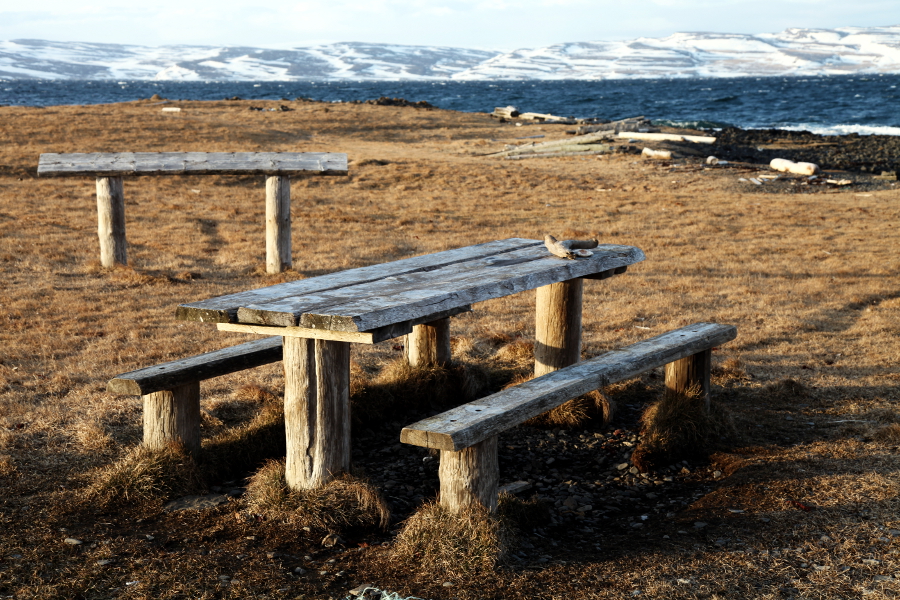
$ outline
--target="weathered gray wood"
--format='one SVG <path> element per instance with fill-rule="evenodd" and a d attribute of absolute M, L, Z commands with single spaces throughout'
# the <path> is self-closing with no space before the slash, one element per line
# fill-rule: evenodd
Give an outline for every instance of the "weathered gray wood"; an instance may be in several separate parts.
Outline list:
<path fill-rule="evenodd" d="M 416 367 L 445 366 L 449 364 L 451 359 L 450 332 L 450 318 L 444 318 L 414 326 L 412 332 L 406 336 L 404 347 L 406 356 L 410 365 Z"/>
<path fill-rule="evenodd" d="M 286 478 L 288 486 L 294 489 L 309 489 L 321 486 L 340 473 L 350 469 L 350 414 L 349 395 L 350 343 L 300 338 L 284 338 L 286 457 Z"/>
<path fill-rule="evenodd" d="M 170 389 L 143 395 L 143 444 L 152 449 L 161 449 L 172 443 L 181 443 L 187 451 L 197 456 L 200 449 L 200 390 L 199 381 L 183 384 Z"/>
<path fill-rule="evenodd" d="M 125 228 L 125 215 L 123 181 L 121 177 L 98 177 L 96 181 L 98 216 L 98 231 L 101 265 L 107 268 L 113 267 L 117 264 L 127 265 L 127 246 Z"/>
<path fill-rule="evenodd" d="M 737 332 L 735 326 L 706 323 L 697 323 L 599 356 L 544 375 L 487 397 L 463 405 L 404 428 L 401 433 L 401 442 L 445 450 L 459 451 L 488 438 L 581 395 L 719 345 L 736 337 Z"/>
<path fill-rule="evenodd" d="M 90 175 L 99 177 L 153 175 L 254 174 L 277 175 L 307 174 L 347 176 L 347 155 L 342 153 L 204 153 L 194 152 L 134 153 L 115 153 L 63 154 L 46 153 L 39 157 L 38 176 L 57 176 Z"/>
<path fill-rule="evenodd" d="M 693 355 L 685 357 L 667 364 L 665 370 L 665 385 L 667 389 L 679 394 L 685 392 L 695 385 L 699 387 L 700 399 L 704 404 L 705 408 L 709 410 L 710 402 L 711 348 L 700 351 Z"/>
<path fill-rule="evenodd" d="M 282 343 L 280 337 L 270 337 L 211 352 L 118 375 L 107 383 L 107 391 L 120 394 L 145 395 L 235 372 L 282 360 Z"/>
<path fill-rule="evenodd" d="M 439 469 L 440 491 L 440 504 L 454 514 L 471 504 L 480 504 L 492 512 L 496 510 L 498 501 L 499 469 L 497 442 L 497 436 L 492 436 L 459 451 L 441 451 Z"/>
<path fill-rule="evenodd" d="M 583 279 L 578 278 L 537 288 L 536 297 L 536 325 L 534 350 L 535 362 L 534 372 L 536 377 L 576 363 L 581 359 L 582 312 Z"/>
<path fill-rule="evenodd" d="M 245 305 L 238 309 L 239 322 L 306 327 L 339 331 L 366 331 L 394 323 L 413 320 L 436 312 L 491 299 L 636 263 L 645 257 L 640 250 L 631 246 L 602 245 L 594 250 L 591 257 L 575 260 L 565 260 L 552 256 L 543 246 L 533 246 L 501 255 L 455 263 L 441 268 L 372 281 L 364 285 L 343 287 L 324 291 L 314 291 L 303 296 Z M 272 286 L 271 290 L 277 294 L 279 286 Z"/>
<path fill-rule="evenodd" d="M 291 190 L 289 176 L 273 175 L 266 178 L 266 268 L 268 274 L 276 274 L 291 268 L 292 264 L 291 247 Z"/>
<path fill-rule="evenodd" d="M 510 238 L 401 260 L 343 271 L 308 279 L 218 297 L 180 305 L 176 313 L 177 319 L 207 322 L 238 322 L 238 308 L 305 297 L 311 294 L 319 294 L 341 288 L 360 285 L 367 286 L 371 283 L 393 277 L 401 277 L 417 272 L 431 271 L 457 263 L 490 256 L 500 256 L 515 250 L 540 245 L 540 241 L 518 238 Z M 295 326 L 299 324 L 299 318 L 271 321 L 262 318 L 248 322 L 281 326 Z M 429 314 L 435 315 L 441 311 L 433 311 Z"/>

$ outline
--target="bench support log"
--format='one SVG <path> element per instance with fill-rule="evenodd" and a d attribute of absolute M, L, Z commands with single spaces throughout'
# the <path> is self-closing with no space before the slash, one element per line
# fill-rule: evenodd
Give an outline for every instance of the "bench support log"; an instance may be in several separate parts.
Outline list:
<path fill-rule="evenodd" d="M 578 278 L 537 288 L 536 303 L 535 377 L 537 377 L 579 362 L 581 357 L 582 304 L 583 286 L 583 279 Z"/>
<path fill-rule="evenodd" d="M 111 268 L 118 264 L 127 265 L 127 258 L 125 224 L 124 194 L 122 177 L 97 177 L 96 181 L 98 216 L 98 233 L 100 248 L 100 259 L 102 267 Z"/>
<path fill-rule="evenodd" d="M 153 449 L 161 449 L 174 442 L 183 444 L 186 450 L 195 456 L 199 455 L 200 445 L 200 382 L 192 382 L 167 390 L 159 391 L 142 396 L 143 402 L 143 442 L 146 447 Z"/>
<path fill-rule="evenodd" d="M 467 448 L 457 451 L 441 451 L 439 468 L 440 490 L 440 504 L 452 513 L 456 513 L 466 506 L 472 504 L 480 504 L 492 512 L 497 509 L 499 476 L 497 437 L 492 436 Z"/>
<path fill-rule="evenodd" d="M 450 318 L 445 318 L 414 326 L 412 332 L 406 336 L 405 345 L 406 356 L 410 365 L 416 367 L 445 366 L 449 364 L 451 359 L 450 336 Z"/>
<path fill-rule="evenodd" d="M 665 364 L 665 385 L 667 389 L 677 393 L 683 393 L 695 384 L 699 386 L 702 400 L 707 411 L 710 407 L 710 382 L 711 360 L 711 349 L 707 349 L 693 355 Z"/>
<path fill-rule="evenodd" d="M 287 449 L 286 466 L 286 478 L 288 486 L 294 489 L 309 489 L 321 486 L 338 474 L 349 470 L 351 452 L 350 448 L 349 379 L 350 343 L 285 336 L 283 340 L 283 359 L 285 374 L 285 417 Z"/>
<path fill-rule="evenodd" d="M 266 185 L 266 263 L 267 273 L 272 274 L 279 273 L 292 267 L 291 228 L 291 206 L 290 183 L 289 176 L 267 176 Z"/>

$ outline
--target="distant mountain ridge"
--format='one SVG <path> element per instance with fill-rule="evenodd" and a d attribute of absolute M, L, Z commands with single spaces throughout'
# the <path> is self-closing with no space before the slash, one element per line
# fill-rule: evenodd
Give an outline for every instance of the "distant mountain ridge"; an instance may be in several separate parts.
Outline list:
<path fill-rule="evenodd" d="M 0 41 L 0 79 L 266 81 L 319 80 L 418 80 L 605 79 L 660 77 L 718 77 L 900 73 L 900 25 L 883 27 L 822 29 L 790 29 L 772 34 L 679 33 L 663 38 L 640 38 L 628 41 L 567 43 L 503 53 L 459 48 L 362 43 L 340 43 L 288 49 L 186 45 L 151 47 L 130 45 L 26 40 Z"/>

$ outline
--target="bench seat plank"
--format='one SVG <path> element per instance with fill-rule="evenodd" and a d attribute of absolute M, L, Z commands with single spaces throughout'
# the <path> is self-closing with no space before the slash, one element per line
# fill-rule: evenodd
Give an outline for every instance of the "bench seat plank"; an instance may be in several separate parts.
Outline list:
<path fill-rule="evenodd" d="M 108 392 L 133 395 L 144 395 L 164 390 L 169 390 L 188 383 L 200 381 L 282 360 L 282 337 L 275 336 L 261 339 L 231 347 L 122 374 L 109 381 L 107 387 Z"/>
<path fill-rule="evenodd" d="M 38 167 L 38 176 L 55 177 L 82 175 L 101 177 L 156 175 L 264 174 L 269 175 L 290 175 L 309 174 L 343 176 L 348 174 L 347 154 L 343 153 L 308 152 L 304 153 L 260 153 L 142 152 L 124 152 L 120 153 L 81 153 L 65 154 L 49 153 L 41 154 Z"/>
<path fill-rule="evenodd" d="M 631 246 L 602 245 L 592 250 L 593 254 L 589 259 L 567 260 L 553 256 L 539 243 L 498 256 L 479 257 L 429 270 L 388 277 L 356 287 L 351 286 L 242 306 L 238 310 L 238 322 L 344 331 L 365 331 L 419 318 L 428 314 L 533 289 L 546 285 L 629 266 L 644 259 L 642 251 Z"/>
<path fill-rule="evenodd" d="M 512 238 L 456 249 L 338 272 L 312 278 L 285 283 L 280 285 L 226 295 L 206 300 L 183 304 L 178 307 L 176 314 L 177 319 L 207 322 L 238 322 L 238 308 L 316 294 L 355 285 L 365 286 L 388 277 L 398 277 L 417 272 L 430 271 L 446 266 L 480 257 L 501 255 L 513 251 L 541 244 L 541 241 L 518 238 Z M 291 323 L 251 322 L 262 325 L 298 326 L 298 319 L 291 319 Z M 433 309 L 430 314 L 441 312 Z"/>
<path fill-rule="evenodd" d="M 580 395 L 629 378 L 734 339 L 737 334 L 735 326 L 707 323 L 699 323 L 669 332 L 558 370 L 405 427 L 401 433 L 401 441 L 409 444 L 451 451 L 459 451 L 508 429 Z"/>

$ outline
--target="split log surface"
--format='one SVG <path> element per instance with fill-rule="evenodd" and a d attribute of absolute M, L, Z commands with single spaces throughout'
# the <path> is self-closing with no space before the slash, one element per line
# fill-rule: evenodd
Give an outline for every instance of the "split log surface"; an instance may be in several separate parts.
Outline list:
<path fill-rule="evenodd" d="M 276 274 L 288 269 L 292 266 L 291 246 L 291 190 L 289 177 L 280 175 L 268 176 L 266 182 L 266 268 L 268 274 Z"/>
<path fill-rule="evenodd" d="M 286 478 L 288 486 L 294 489 L 312 489 L 325 484 L 339 474 L 349 470 L 351 454 L 349 389 L 350 343 L 290 337 L 285 337 L 284 342 L 286 454 Z"/>
<path fill-rule="evenodd" d="M 450 363 L 451 357 L 450 334 L 450 318 L 445 318 L 414 326 L 412 332 L 405 337 L 405 354 L 410 365 L 416 367 L 446 366 Z"/>
<path fill-rule="evenodd" d="M 735 338 L 738 332 L 734 326 L 709 323 L 697 323 L 627 346 L 552 372 L 489 396 L 457 407 L 403 428 L 401 435 L 401 442 L 443 450 L 458 451 L 491 437 L 578 396 L 614 383 L 634 377 L 647 371 L 712 348 Z"/>
<path fill-rule="evenodd" d="M 107 268 L 113 267 L 117 264 L 127 265 L 127 247 L 125 227 L 125 214 L 123 182 L 121 177 L 112 176 L 110 177 L 97 177 L 96 182 L 98 217 L 98 231 L 101 265 Z"/>
<path fill-rule="evenodd" d="M 165 390 L 143 395 L 143 445 L 151 449 L 161 449 L 172 443 L 181 443 L 189 453 L 198 456 L 200 448 L 200 387 L 199 380 Z"/>
<path fill-rule="evenodd" d="M 497 509 L 499 478 L 497 436 L 492 436 L 459 451 L 441 451 L 439 469 L 440 489 L 440 504 L 454 514 L 470 504 L 480 504 L 492 512 Z"/>
<path fill-rule="evenodd" d="M 666 388 L 676 393 L 683 393 L 695 385 L 699 387 L 701 400 L 708 411 L 710 407 L 710 397 L 711 347 L 690 356 L 685 357 L 667 364 L 665 370 L 665 384 Z"/>

